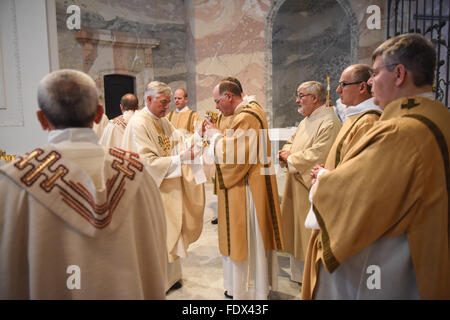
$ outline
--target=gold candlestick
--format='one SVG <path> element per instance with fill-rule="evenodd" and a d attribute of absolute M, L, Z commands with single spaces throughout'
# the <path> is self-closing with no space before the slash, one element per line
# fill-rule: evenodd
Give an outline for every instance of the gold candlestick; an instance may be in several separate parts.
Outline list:
<path fill-rule="evenodd" d="M 330 105 L 330 74 L 328 74 L 327 77 L 327 95 L 326 106 L 329 107 Z"/>

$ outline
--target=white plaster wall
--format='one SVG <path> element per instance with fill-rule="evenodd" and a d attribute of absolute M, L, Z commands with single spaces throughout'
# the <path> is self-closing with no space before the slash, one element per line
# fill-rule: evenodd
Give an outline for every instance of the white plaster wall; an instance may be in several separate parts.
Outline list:
<path fill-rule="evenodd" d="M 38 146 L 47 142 L 47 133 L 41 129 L 36 117 L 37 103 L 37 88 L 39 81 L 50 71 L 49 62 L 49 53 L 47 33 L 46 6 L 45 0 L 15 0 L 17 31 L 18 54 L 19 62 L 16 72 L 20 72 L 20 84 L 19 88 L 22 98 L 22 107 L 16 101 L 13 105 L 9 105 L 8 108 L 21 108 L 23 115 L 23 124 L 13 126 L 5 125 L 0 125 L 0 150 L 6 150 L 7 154 L 15 154 L 19 155 L 29 151 Z M 6 95 L 16 95 L 18 89 L 12 88 L 6 89 Z M 11 34 L 3 38 L 11 42 Z M 14 75 L 8 74 L 6 80 L 11 79 Z"/>

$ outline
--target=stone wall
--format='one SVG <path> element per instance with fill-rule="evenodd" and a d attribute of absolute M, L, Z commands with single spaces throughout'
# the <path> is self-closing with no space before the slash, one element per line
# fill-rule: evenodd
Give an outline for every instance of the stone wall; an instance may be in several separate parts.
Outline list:
<path fill-rule="evenodd" d="M 131 1 L 109 0 L 56 0 L 58 39 L 60 68 L 74 68 L 85 71 L 93 77 L 97 84 L 101 98 L 103 97 L 103 76 L 107 74 L 122 74 L 136 77 L 136 92 L 140 101 L 143 96 L 145 85 L 152 80 L 159 80 L 167 83 L 174 89 L 180 87 L 186 87 L 186 42 L 185 9 L 183 0 L 170 0 L 166 1 L 150 0 L 135 0 Z M 70 5 L 78 5 L 81 10 L 81 31 L 69 30 L 66 25 L 66 20 L 70 15 L 65 12 Z"/>
<path fill-rule="evenodd" d="M 334 92 L 342 70 L 346 64 L 361 62 L 371 64 L 371 53 L 385 38 L 385 15 L 384 0 L 302 0 L 271 0 L 195 1 L 187 1 L 192 7 L 191 14 L 188 18 L 192 25 L 193 41 L 195 48 L 195 69 L 197 108 L 201 113 L 216 108 L 212 99 L 212 89 L 222 77 L 235 76 L 242 82 L 245 93 L 255 95 L 267 112 L 270 126 L 275 127 L 295 126 L 302 119 L 297 112 L 293 96 L 295 89 L 301 82 L 311 80 L 322 81 L 326 86 L 326 74 L 331 73 L 331 102 L 337 98 Z M 369 5 L 378 5 L 381 10 L 381 30 L 368 30 L 366 22 L 369 15 L 366 11 Z"/>
<path fill-rule="evenodd" d="M 213 87 L 223 78 L 229 76 L 237 77 L 242 83 L 246 94 L 255 95 L 267 112 L 270 126 L 281 127 L 294 126 L 302 119 L 297 112 L 293 95 L 297 86 L 303 81 L 312 80 L 322 81 L 326 86 L 326 74 L 331 74 L 331 103 L 338 97 L 334 92 L 342 70 L 347 64 L 360 62 L 370 63 L 371 51 L 385 39 L 385 0 L 247 0 L 171 0 L 167 1 L 147 0 L 122 1 L 116 0 L 56 0 L 60 67 L 76 68 L 88 72 L 96 80 L 100 94 L 103 94 L 103 76 L 112 72 L 135 76 L 138 97 L 142 98 L 144 87 L 152 79 L 167 82 L 172 88 L 187 87 L 190 100 L 189 104 L 202 115 L 209 110 L 215 110 L 212 94 Z M 93 39 L 83 42 L 77 32 L 68 30 L 66 26 L 66 8 L 74 3 L 81 8 L 82 20 L 81 31 Z M 366 11 L 369 5 L 378 5 L 381 10 L 381 30 L 369 30 L 365 24 L 369 15 Z M 96 42 L 99 37 L 114 39 L 109 44 Z M 122 44 L 117 44 L 117 39 L 123 39 Z"/>

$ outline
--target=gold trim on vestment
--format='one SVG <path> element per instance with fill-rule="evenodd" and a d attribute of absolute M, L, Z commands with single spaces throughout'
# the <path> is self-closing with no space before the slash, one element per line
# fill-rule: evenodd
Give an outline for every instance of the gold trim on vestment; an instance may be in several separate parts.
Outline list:
<path fill-rule="evenodd" d="M 318 245 L 320 246 L 323 251 L 323 255 L 324 263 L 326 266 L 329 272 L 332 273 L 339 265 L 339 263 L 335 257 L 331 250 L 329 236 L 325 226 L 325 223 L 316 207 L 313 204 L 313 210 L 321 230 L 322 245 L 320 245 L 320 241 L 319 239 Z"/>
<path fill-rule="evenodd" d="M 270 209 L 273 226 L 274 226 L 273 231 L 274 231 L 277 248 L 279 250 L 283 249 L 281 242 L 281 238 L 277 220 L 272 187 L 271 182 L 270 175 L 266 174 L 265 176 L 266 188 Z M 260 123 L 262 129 L 265 129 L 263 123 L 258 114 L 252 111 L 248 110 L 243 110 L 242 113 L 247 113 L 253 115 Z M 267 157 L 266 143 L 263 143 L 264 151 L 263 150 L 264 157 Z M 257 104 L 256 102 L 253 103 Z"/>
<path fill-rule="evenodd" d="M 431 132 L 435 138 L 441 153 L 443 160 L 445 173 L 447 190 L 448 204 L 448 229 L 449 243 L 450 241 L 450 200 L 449 196 L 450 182 L 450 173 L 449 164 L 448 147 L 446 143 L 445 138 L 441 131 L 437 125 L 429 119 L 421 115 L 415 114 L 407 114 L 402 117 L 412 118 L 417 120 L 423 123 Z"/>
<path fill-rule="evenodd" d="M 347 131 L 342 138 L 339 143 L 336 150 L 335 167 L 336 168 L 340 162 L 341 161 L 340 156 L 342 147 L 345 140 L 352 129 L 357 122 L 366 115 L 371 114 L 379 115 L 377 116 L 379 117 L 381 116 L 381 112 L 374 110 L 370 110 L 366 112 L 365 112 L 361 115 L 355 120 Z"/>
<path fill-rule="evenodd" d="M 187 127 L 187 131 L 190 132 L 191 132 L 191 128 L 192 126 L 191 124 L 194 112 L 194 110 L 190 110 L 190 113 L 188 118 Z"/>

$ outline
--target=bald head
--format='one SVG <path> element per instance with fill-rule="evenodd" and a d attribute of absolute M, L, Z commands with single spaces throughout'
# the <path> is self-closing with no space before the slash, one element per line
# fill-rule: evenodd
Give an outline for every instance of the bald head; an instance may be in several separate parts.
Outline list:
<path fill-rule="evenodd" d="M 174 96 L 174 100 L 176 107 L 180 110 L 182 110 L 186 105 L 188 101 L 188 95 L 186 90 L 182 88 L 178 88 L 180 89 L 175 90 Z"/>
<path fill-rule="evenodd" d="M 342 103 L 347 106 L 355 106 L 368 99 L 372 98 L 371 91 L 371 87 L 368 83 L 370 76 L 371 66 L 364 64 L 356 64 L 348 67 L 342 72 L 336 92 L 339 94 Z"/>
<path fill-rule="evenodd" d="M 39 107 L 45 116 L 54 128 L 59 129 L 74 127 L 90 127 L 92 124 L 96 115 L 98 104 L 98 97 L 95 83 L 91 77 L 84 73 L 76 70 L 64 69 L 47 74 L 40 82 L 38 88 L 38 103 Z"/>
<path fill-rule="evenodd" d="M 128 93 L 123 96 L 122 97 L 120 103 L 123 109 L 123 111 L 134 110 L 138 109 L 138 99 L 134 94 Z"/>

